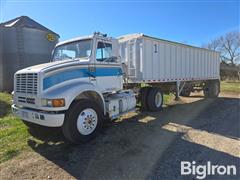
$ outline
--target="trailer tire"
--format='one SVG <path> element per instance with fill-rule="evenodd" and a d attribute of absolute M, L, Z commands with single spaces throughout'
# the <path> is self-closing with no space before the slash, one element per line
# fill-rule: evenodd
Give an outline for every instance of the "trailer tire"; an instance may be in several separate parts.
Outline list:
<path fill-rule="evenodd" d="M 193 90 L 193 85 L 191 83 L 187 83 L 186 81 L 185 85 L 182 90 L 180 94 L 180 96 L 189 97 L 191 93 Z"/>
<path fill-rule="evenodd" d="M 204 86 L 204 96 L 208 98 L 214 98 L 218 97 L 218 96 L 220 92 L 220 84 L 219 80 L 213 80 L 211 81 L 207 81 Z"/>
<path fill-rule="evenodd" d="M 148 110 L 151 111 L 158 111 L 162 109 L 163 101 L 163 96 L 162 92 L 160 88 L 158 88 L 154 87 L 150 89 L 149 92 L 147 100 Z"/>
<path fill-rule="evenodd" d="M 89 141 L 95 137 L 101 128 L 103 123 L 103 113 L 97 103 L 89 99 L 83 99 L 72 103 L 74 104 L 70 105 L 70 109 L 67 111 L 62 129 L 64 135 L 66 139 L 72 143 L 77 144 L 78 144 Z"/>
<path fill-rule="evenodd" d="M 191 90 L 187 89 L 184 90 L 184 88 L 181 93 L 180 94 L 180 95 L 185 97 L 189 97 L 191 93 Z"/>
<path fill-rule="evenodd" d="M 139 99 L 141 103 L 141 110 L 148 110 L 147 100 L 149 92 L 149 90 L 152 88 L 150 87 L 144 87 L 140 89 L 140 98 Z"/>

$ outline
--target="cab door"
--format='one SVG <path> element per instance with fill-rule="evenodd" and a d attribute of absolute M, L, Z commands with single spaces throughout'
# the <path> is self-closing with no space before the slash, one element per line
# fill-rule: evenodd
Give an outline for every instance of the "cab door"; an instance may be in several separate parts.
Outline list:
<path fill-rule="evenodd" d="M 96 71 L 95 73 L 96 77 L 96 81 L 97 87 L 100 91 L 104 92 L 108 92 L 117 91 L 122 89 L 123 81 L 122 75 L 122 71 L 118 57 L 118 55 L 113 43 L 111 41 L 107 41 L 99 39 L 97 42 L 96 49 L 95 60 L 96 66 L 95 64 Z"/>

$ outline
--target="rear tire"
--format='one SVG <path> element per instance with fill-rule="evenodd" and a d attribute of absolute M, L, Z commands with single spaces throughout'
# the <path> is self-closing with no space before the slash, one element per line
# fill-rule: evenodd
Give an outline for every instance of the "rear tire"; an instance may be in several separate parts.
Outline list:
<path fill-rule="evenodd" d="M 191 83 L 187 83 L 187 81 L 183 89 L 182 88 L 182 93 L 181 91 L 180 96 L 189 97 L 193 89 L 193 87 Z"/>
<path fill-rule="evenodd" d="M 219 80 L 210 80 L 212 81 L 207 81 L 205 84 L 204 88 L 203 92 L 204 90 L 204 96 L 208 98 L 214 98 L 218 97 L 218 96 L 220 92 L 220 84 Z"/>
<path fill-rule="evenodd" d="M 140 98 L 139 99 L 141 103 L 141 110 L 148 110 L 147 100 L 149 92 L 149 90 L 152 88 L 150 87 L 144 87 L 140 89 Z"/>
<path fill-rule="evenodd" d="M 80 144 L 78 143 L 86 142 L 94 138 L 97 134 L 101 128 L 103 123 L 103 113 L 98 105 L 98 104 L 91 100 L 87 99 L 83 99 L 73 103 L 70 108 L 67 112 L 66 115 L 62 129 L 63 133 L 67 140 L 75 144 Z"/>
<path fill-rule="evenodd" d="M 191 93 L 191 91 L 187 89 L 186 90 L 182 90 L 182 93 L 181 91 L 180 96 L 187 97 L 189 97 Z"/>
<path fill-rule="evenodd" d="M 159 88 L 154 87 L 150 89 L 149 92 L 147 99 L 147 104 L 149 112 L 150 111 L 160 111 L 162 109 L 163 101 L 163 95 L 160 89 L 161 88 Z"/>

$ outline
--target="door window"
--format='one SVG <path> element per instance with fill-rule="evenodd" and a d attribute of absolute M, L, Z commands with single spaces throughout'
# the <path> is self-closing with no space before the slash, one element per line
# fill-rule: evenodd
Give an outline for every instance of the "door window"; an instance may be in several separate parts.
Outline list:
<path fill-rule="evenodd" d="M 97 47 L 96 56 L 96 60 L 102 62 L 116 62 L 116 58 L 112 56 L 112 44 L 108 43 L 100 42 L 98 42 Z"/>

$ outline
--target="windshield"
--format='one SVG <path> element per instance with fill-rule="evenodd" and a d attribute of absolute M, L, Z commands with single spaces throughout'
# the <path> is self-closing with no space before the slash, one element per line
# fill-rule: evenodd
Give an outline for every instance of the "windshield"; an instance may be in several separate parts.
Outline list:
<path fill-rule="evenodd" d="M 85 58 L 90 56 L 91 52 L 91 46 L 92 40 L 88 39 L 89 40 L 83 40 L 74 42 L 61 45 L 55 48 L 53 55 L 53 61 L 67 60 L 67 59 L 71 60 Z"/>

